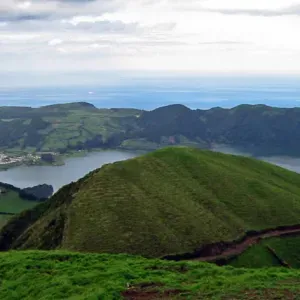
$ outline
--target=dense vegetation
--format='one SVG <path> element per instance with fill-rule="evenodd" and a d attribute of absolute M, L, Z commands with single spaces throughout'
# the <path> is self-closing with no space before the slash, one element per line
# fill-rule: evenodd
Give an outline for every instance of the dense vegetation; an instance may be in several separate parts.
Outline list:
<path fill-rule="evenodd" d="M 53 186 L 45 184 L 41 184 L 43 185 L 38 185 L 36 186 L 23 189 L 19 192 L 20 197 L 25 198 L 32 200 L 41 201 L 45 200 L 52 196 L 54 191 Z"/>
<path fill-rule="evenodd" d="M 0 149 L 7 150 L 12 153 L 40 151 L 46 152 L 53 151 L 57 151 L 64 153 L 68 150 L 76 150 L 107 147 L 117 147 L 121 142 L 125 133 L 132 127 L 137 115 L 140 111 L 132 109 L 125 109 L 121 110 L 115 109 L 96 109 L 93 105 L 86 103 L 71 103 L 70 104 L 46 106 L 37 109 L 27 108 L 4 107 L 0 108 L 0 131 L 4 133 L 0 138 Z"/>
<path fill-rule="evenodd" d="M 4 300 L 19 299 L 52 299 L 103 299 L 107 300 L 128 299 L 250 299 L 295 299 L 300 296 L 300 288 L 299 283 L 300 271 L 280 268 L 257 270 L 235 269 L 231 267 L 221 268 L 210 264 L 181 262 L 179 263 L 148 259 L 124 255 L 84 254 L 51 251 L 47 252 L 37 251 L 31 251 L 21 252 L 8 252 L 0 254 L 0 273 L 1 279 L 0 298 Z"/>
<path fill-rule="evenodd" d="M 69 151 L 98 148 L 118 148 L 140 150 L 153 150 L 166 145 L 195 145 L 205 148 L 210 148 L 214 143 L 231 145 L 257 155 L 267 155 L 276 154 L 297 155 L 300 150 L 300 108 L 287 109 L 270 107 L 263 105 L 241 105 L 231 109 L 214 108 L 209 110 L 192 110 L 182 105 L 173 105 L 156 109 L 150 112 L 133 109 L 98 109 L 89 103 L 80 102 L 60 105 L 52 105 L 34 109 L 26 107 L 0 107 L 0 149 L 13 153 L 41 151 L 46 152 L 52 151 L 64 153 Z"/>
<path fill-rule="evenodd" d="M 65 186 L 49 200 L 29 211 L 25 211 L 6 225 L 0 234 L 0 249 L 64 249 L 81 251 L 137 254 L 152 257 L 191 252 L 206 244 L 222 241 L 231 241 L 242 237 L 246 232 L 274 228 L 280 226 L 299 224 L 300 204 L 300 175 L 270 164 L 258 160 L 184 147 L 174 147 L 162 149 L 134 159 L 107 165 L 98 170 L 92 172 L 77 182 Z"/>

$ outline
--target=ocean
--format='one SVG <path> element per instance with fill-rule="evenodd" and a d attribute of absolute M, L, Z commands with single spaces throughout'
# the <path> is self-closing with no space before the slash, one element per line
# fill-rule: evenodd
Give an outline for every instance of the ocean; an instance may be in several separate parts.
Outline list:
<path fill-rule="evenodd" d="M 214 77 L 207 77 L 157 78 L 153 79 L 149 78 L 138 80 L 127 81 L 122 84 L 110 85 L 92 84 L 47 86 L 14 88 L 8 87 L 0 87 L 0 106 L 28 106 L 37 107 L 45 105 L 60 103 L 83 101 L 91 103 L 100 108 L 134 108 L 150 110 L 161 106 L 178 103 L 183 104 L 193 109 L 207 109 L 218 106 L 220 107 L 229 108 L 242 104 L 264 104 L 279 107 L 296 107 L 300 106 L 300 77 L 294 77 L 290 76 L 284 77 Z"/>

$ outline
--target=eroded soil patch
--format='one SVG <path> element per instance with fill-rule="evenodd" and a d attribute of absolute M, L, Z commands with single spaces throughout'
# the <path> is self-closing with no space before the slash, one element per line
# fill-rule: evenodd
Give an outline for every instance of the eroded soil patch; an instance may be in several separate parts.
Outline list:
<path fill-rule="evenodd" d="M 125 291 L 121 294 L 124 299 L 131 300 L 162 300 L 181 299 L 183 298 L 179 296 L 184 292 L 181 290 L 172 289 L 166 290 L 161 290 L 161 289 L 163 285 L 161 284 L 147 283 L 149 284 L 142 284 L 135 286 L 130 287 Z"/>
<path fill-rule="evenodd" d="M 261 291 L 253 290 L 248 290 L 244 292 L 242 298 L 238 299 L 253 300 L 265 299 L 268 300 L 292 300 L 299 299 L 300 292 L 295 292 L 295 293 L 287 289 L 266 289 Z"/>

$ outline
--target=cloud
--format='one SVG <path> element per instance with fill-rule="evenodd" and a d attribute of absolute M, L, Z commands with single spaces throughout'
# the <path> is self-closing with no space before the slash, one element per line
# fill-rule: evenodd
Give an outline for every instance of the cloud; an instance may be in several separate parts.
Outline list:
<path fill-rule="evenodd" d="M 247 45 L 252 43 L 246 42 L 232 41 L 228 41 L 220 40 L 218 41 L 204 42 L 200 42 L 197 44 L 202 45 Z"/>
<path fill-rule="evenodd" d="M 29 7 L 33 4 L 29 1 L 24 1 L 26 2 L 20 2 L 16 4 L 17 8 L 19 8 L 25 10 L 29 8 L 31 8 Z"/>
<path fill-rule="evenodd" d="M 0 21 L 5 21 L 14 22 L 32 20 L 54 19 L 58 20 L 62 18 L 77 15 L 79 11 L 83 14 L 96 14 L 100 15 L 106 12 L 110 12 L 122 6 L 120 4 L 120 0 L 35 0 L 29 1 L 7 0 L 0 0 Z"/>
<path fill-rule="evenodd" d="M 204 8 L 200 9 L 203 11 L 213 13 L 218 13 L 228 15 L 242 15 L 257 16 L 268 17 L 289 16 L 300 16 L 300 4 L 298 5 L 293 5 L 283 8 L 274 10 L 270 9 L 220 9 L 216 8 L 216 9 Z"/>
<path fill-rule="evenodd" d="M 167 22 L 157 23 L 153 25 L 144 25 L 138 22 L 124 22 L 120 20 L 108 20 L 101 16 L 77 16 L 70 19 L 61 21 L 65 28 L 71 30 L 85 30 L 90 32 L 107 33 L 105 34 L 114 33 L 125 33 L 123 34 L 133 33 L 140 34 L 147 31 L 172 31 L 176 26 L 176 22 Z"/>
<path fill-rule="evenodd" d="M 61 44 L 64 42 L 60 39 L 53 39 L 49 41 L 48 44 L 50 46 L 56 46 Z"/>
<path fill-rule="evenodd" d="M 27 71 L 36 70 L 54 71 L 67 70 L 129 69 L 152 70 L 195 70 L 204 72 L 214 70 L 228 71 L 275 70 L 300 70 L 300 42 L 297 30 L 300 26 L 300 5 L 296 5 L 294 0 L 137 0 L 0 0 L 0 52 L 1 70 L 23 70 Z M 284 16 L 279 22 L 274 16 Z"/>
<path fill-rule="evenodd" d="M 0 16 L 0 21 L 3 22 L 21 22 L 28 21 L 43 20 L 47 19 L 51 15 L 47 14 L 16 14 L 18 15 L 14 15 Z"/>
<path fill-rule="evenodd" d="M 88 3 L 95 2 L 98 0 L 49 0 L 52 1 L 64 3 L 82 4 L 86 4 Z"/>

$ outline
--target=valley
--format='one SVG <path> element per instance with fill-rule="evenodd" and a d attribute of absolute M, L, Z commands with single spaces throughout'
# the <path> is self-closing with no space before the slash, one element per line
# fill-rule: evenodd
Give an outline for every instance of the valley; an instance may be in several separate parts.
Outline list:
<path fill-rule="evenodd" d="M 0 0 L 0 300 L 300 300 L 300 44 L 297 30 L 300 26 L 300 0 L 227 1 L 213 0 Z"/>
<path fill-rule="evenodd" d="M 2 142 L 9 146 L 1 147 L 1 162 L 7 171 L 0 173 L 0 181 L 12 184 L 3 186 L 0 195 L 0 265 L 5 283 L 0 290 L 0 297 L 9 300 L 9 286 L 22 285 L 14 290 L 17 299 L 31 293 L 27 288 L 34 290 L 35 296 L 48 299 L 46 293 L 51 293 L 59 299 L 72 298 L 73 292 L 82 300 L 87 296 L 102 299 L 222 299 L 286 299 L 300 296 L 298 285 L 300 258 L 298 254 L 300 233 L 300 175 L 292 171 L 299 172 L 298 143 L 296 139 L 289 148 L 284 147 L 289 133 L 270 125 L 297 114 L 298 110 L 268 108 L 264 106 L 245 106 L 227 110 L 193 111 L 181 105 L 173 105 L 148 112 L 128 109 L 100 110 L 87 103 L 72 103 L 36 109 L 9 109 L 11 130 L 16 130 L 13 124 L 22 121 L 20 140 L 15 139 L 11 144 L 2 138 Z M 20 191 L 33 192 L 26 187 L 50 183 L 55 193 L 47 200 L 25 199 Z M 216 130 L 216 114 L 224 121 L 228 113 L 237 117 L 230 125 L 223 123 Z M 261 115 L 267 123 L 266 128 L 273 131 L 256 130 L 253 126 Z M 96 136 L 91 130 L 86 140 L 82 139 L 85 126 L 95 121 Z M 18 280 L 12 279 L 7 263 L 15 274 L 25 274 Z M 35 275 L 41 278 L 35 288 L 29 284 Z M 234 132 L 234 126 L 241 126 L 239 122 L 244 123 L 243 132 Z M 78 278 L 71 265 L 82 273 Z M 49 115 L 55 116 L 55 123 L 50 122 Z M 276 147 L 268 134 L 276 138 Z M 258 142 L 263 133 L 264 144 Z M 32 133 L 32 139 L 29 146 L 28 139 Z M 52 146 L 46 146 L 51 139 Z M 81 134 L 74 138 L 76 131 Z"/>

